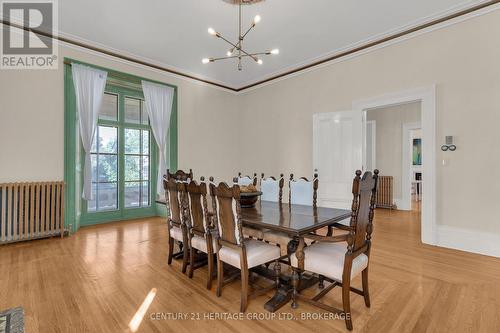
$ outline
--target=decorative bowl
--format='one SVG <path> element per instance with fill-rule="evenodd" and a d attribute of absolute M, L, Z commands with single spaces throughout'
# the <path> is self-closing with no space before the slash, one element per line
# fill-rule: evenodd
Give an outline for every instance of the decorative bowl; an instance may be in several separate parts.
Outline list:
<path fill-rule="evenodd" d="M 242 208 L 249 208 L 254 207 L 258 199 L 258 197 L 262 195 L 262 191 L 257 191 L 255 192 L 241 192 L 240 195 L 240 203 Z"/>

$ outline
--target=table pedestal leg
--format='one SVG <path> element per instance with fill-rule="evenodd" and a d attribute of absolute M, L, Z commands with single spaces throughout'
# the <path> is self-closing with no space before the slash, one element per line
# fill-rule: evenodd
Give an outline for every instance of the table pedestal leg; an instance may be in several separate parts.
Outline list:
<path fill-rule="evenodd" d="M 270 312 L 274 312 L 286 304 L 291 300 L 293 291 L 292 280 L 290 277 L 282 277 L 283 282 L 280 287 L 280 288 L 276 290 L 275 295 L 265 304 L 264 308 Z M 303 270 L 304 264 L 304 254 L 303 250 L 305 245 L 303 238 L 295 237 L 289 243 L 287 248 L 289 255 L 295 255 L 292 253 L 297 252 L 297 256 L 300 268 Z M 310 287 L 318 283 L 318 278 L 310 275 L 303 274 L 299 274 L 299 278 L 297 291 L 301 291 Z"/>

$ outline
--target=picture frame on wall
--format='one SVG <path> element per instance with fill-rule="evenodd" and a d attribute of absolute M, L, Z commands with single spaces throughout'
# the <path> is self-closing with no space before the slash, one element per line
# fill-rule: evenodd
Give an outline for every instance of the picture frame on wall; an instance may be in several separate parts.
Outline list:
<path fill-rule="evenodd" d="M 413 150 L 412 157 L 413 165 L 416 166 L 421 166 L 422 164 L 422 139 L 420 138 L 414 138 L 413 141 Z"/>

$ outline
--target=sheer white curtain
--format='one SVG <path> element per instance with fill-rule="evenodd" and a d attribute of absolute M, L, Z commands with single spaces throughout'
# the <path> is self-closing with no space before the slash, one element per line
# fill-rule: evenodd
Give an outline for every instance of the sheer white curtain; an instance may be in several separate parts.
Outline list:
<path fill-rule="evenodd" d="M 142 86 L 145 99 L 146 110 L 148 114 L 153 134 L 159 148 L 160 153 L 157 182 L 157 194 L 164 195 L 162 179 L 167 169 L 167 137 L 169 130 L 174 94 L 174 89 L 165 85 L 157 84 L 147 81 L 142 81 Z"/>
<path fill-rule="evenodd" d="M 92 173 L 91 156 L 90 152 L 92 143 L 96 132 L 98 116 L 102 101 L 107 78 L 107 72 L 79 64 L 72 63 L 72 74 L 76 97 L 76 103 L 78 112 L 80 133 L 85 154 L 84 169 L 84 177 L 83 192 L 82 197 L 86 200 L 93 200 L 91 187 L 92 183 Z"/>

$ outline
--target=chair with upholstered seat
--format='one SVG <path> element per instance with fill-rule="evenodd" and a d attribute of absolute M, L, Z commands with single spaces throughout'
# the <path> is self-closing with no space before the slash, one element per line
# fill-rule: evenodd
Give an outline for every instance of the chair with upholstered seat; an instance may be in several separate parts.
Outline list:
<path fill-rule="evenodd" d="M 238 177 L 235 177 L 235 183 L 236 183 L 241 186 L 246 186 L 251 185 L 256 186 L 257 184 L 257 173 L 254 173 L 253 177 L 249 176 L 250 175 L 244 176 L 243 177 L 241 172 L 239 172 L 238 175 Z"/>
<path fill-rule="evenodd" d="M 169 249 L 168 256 L 168 264 L 170 265 L 174 256 L 182 255 L 183 262 L 182 265 L 182 272 L 185 273 L 188 265 L 188 253 L 189 249 L 188 244 L 188 230 L 186 222 L 185 210 L 186 206 L 185 188 L 185 183 L 176 181 L 173 177 L 165 177 L 169 179 L 167 181 L 164 177 L 163 182 L 165 193 L 166 204 L 168 208 L 167 226 L 168 234 L 168 245 Z M 177 254 L 173 254 L 175 242 L 177 241 L 181 252 Z"/>
<path fill-rule="evenodd" d="M 268 291 L 271 288 L 278 287 L 280 267 L 278 260 L 280 256 L 280 251 L 278 247 L 255 239 L 246 239 L 243 237 L 241 216 L 240 195 L 240 189 L 238 185 L 234 185 L 230 187 L 225 183 L 220 183 L 217 187 L 213 184 L 210 185 L 210 190 L 216 197 L 216 214 L 214 214 L 214 223 L 216 222 L 218 226 L 218 233 L 216 245 L 217 259 L 217 296 L 221 295 L 223 285 L 227 282 L 224 279 L 224 263 L 240 269 L 242 287 L 241 292 L 241 298 L 240 311 L 245 312 L 247 305 L 249 285 L 249 269 L 274 261 L 276 275 L 274 284 L 268 288 L 259 291 L 259 293 Z"/>
<path fill-rule="evenodd" d="M 233 179 L 233 183 L 238 185 L 241 186 L 247 186 L 251 185 L 256 186 L 257 184 L 257 173 L 254 173 L 253 177 L 246 175 L 248 176 L 242 176 L 242 172 L 238 172 L 238 177 L 234 177 Z M 243 232 L 245 237 L 248 237 L 256 239 L 262 239 L 263 235 L 262 231 L 254 228 L 248 227 L 243 227 Z"/>
<path fill-rule="evenodd" d="M 260 198 L 261 202 L 275 202 L 282 203 L 284 182 L 284 175 L 280 174 L 279 180 L 272 176 L 264 179 L 264 173 L 262 173 L 260 183 L 260 190 L 262 194 Z M 275 244 L 279 246 L 281 250 L 281 255 L 287 255 L 287 245 L 290 240 L 287 235 L 282 233 L 268 230 L 263 231 L 263 235 L 262 239 L 267 242 Z"/>
<path fill-rule="evenodd" d="M 211 289 L 214 267 L 214 245 L 216 238 L 216 230 L 213 224 L 212 215 L 208 213 L 206 193 L 207 195 L 207 187 L 202 176 L 199 186 L 195 181 L 190 181 L 185 187 L 187 193 L 187 197 L 189 205 L 189 211 L 190 225 L 188 234 L 189 242 L 189 249 L 190 255 L 188 276 L 192 279 L 194 270 L 205 265 L 198 265 L 195 261 L 195 252 L 199 251 L 207 254 L 208 273 L 207 282 L 207 289 Z"/>
<path fill-rule="evenodd" d="M 262 194 L 260 198 L 261 201 L 277 202 L 281 203 L 282 201 L 284 182 L 284 176 L 285 175 L 281 174 L 279 180 L 272 176 L 264 179 L 264 173 L 262 173 L 260 183 L 260 190 Z"/>
<path fill-rule="evenodd" d="M 289 183 L 289 200 L 290 204 L 306 205 L 316 207 L 317 205 L 318 176 L 318 174 L 314 174 L 314 178 L 310 182 L 306 177 L 302 177 L 297 180 L 294 180 L 294 175 L 291 173 Z"/>
<path fill-rule="evenodd" d="M 319 181 L 318 178 L 318 174 L 314 174 L 312 181 L 308 181 L 306 177 L 302 177 L 297 180 L 294 180 L 294 176 L 295 175 L 291 174 L 289 184 L 289 202 L 292 204 L 306 205 L 310 206 L 317 207 L 317 194 Z M 328 226 L 328 230 L 327 235 L 329 236 L 333 234 L 333 230 L 332 226 Z M 308 239 L 307 242 L 311 242 Z"/>
<path fill-rule="evenodd" d="M 350 291 L 354 292 L 363 296 L 367 307 L 370 307 L 370 302 L 368 286 L 368 272 L 371 243 L 372 226 L 378 177 L 378 169 L 374 173 L 366 172 L 361 179 L 361 171 L 357 170 L 353 183 L 352 191 L 353 197 L 352 212 L 348 233 L 334 236 L 323 236 L 312 234 L 307 236 L 317 242 L 304 248 L 303 251 L 299 248 L 296 256 L 292 256 L 293 275 L 292 279 L 293 285 L 292 307 L 297 308 L 297 300 L 302 300 L 326 310 L 344 315 L 347 328 L 352 331 L 352 323 L 350 309 Z M 322 276 L 331 283 L 328 287 L 312 298 L 307 298 L 297 293 L 301 271 L 307 271 Z M 343 309 L 341 310 L 319 302 L 319 299 L 325 295 L 336 286 L 342 286 Z M 362 277 L 362 291 L 351 286 L 351 280 L 361 273 Z M 302 266 L 297 258 L 303 258 Z"/>
<path fill-rule="evenodd" d="M 304 177 L 299 178 L 298 180 L 294 180 L 294 175 L 291 173 L 289 183 L 289 203 L 292 204 L 306 205 L 316 207 L 317 199 L 318 179 L 318 175 L 314 174 L 313 180 L 311 181 Z M 281 232 L 269 231 L 264 233 L 263 239 L 267 242 L 277 244 L 281 247 L 282 255 L 289 255 L 287 248 L 290 238 L 287 234 Z M 309 239 L 307 242 L 310 243 Z"/>

